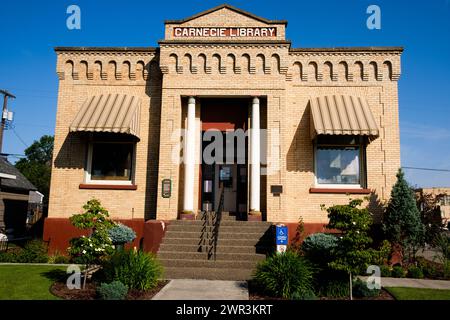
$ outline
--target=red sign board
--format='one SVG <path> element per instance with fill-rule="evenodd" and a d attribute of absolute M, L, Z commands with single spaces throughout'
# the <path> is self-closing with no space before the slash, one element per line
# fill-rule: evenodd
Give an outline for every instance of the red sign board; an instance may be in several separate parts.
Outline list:
<path fill-rule="evenodd" d="M 277 31 L 275 27 L 175 27 L 173 30 L 173 36 L 176 37 L 262 37 L 260 38 L 276 37 Z"/>

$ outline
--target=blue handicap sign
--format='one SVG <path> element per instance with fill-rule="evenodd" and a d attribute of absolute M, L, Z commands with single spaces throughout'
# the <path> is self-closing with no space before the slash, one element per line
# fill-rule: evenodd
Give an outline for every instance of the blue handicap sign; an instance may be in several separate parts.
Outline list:
<path fill-rule="evenodd" d="M 276 245 L 287 245 L 288 243 L 288 228 L 287 226 L 277 225 L 276 228 Z"/>

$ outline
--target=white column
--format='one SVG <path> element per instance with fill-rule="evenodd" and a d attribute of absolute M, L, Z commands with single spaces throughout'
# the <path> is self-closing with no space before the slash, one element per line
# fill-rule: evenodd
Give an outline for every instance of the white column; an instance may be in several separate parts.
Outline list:
<path fill-rule="evenodd" d="M 259 98 L 255 97 L 252 102 L 251 119 L 251 125 L 252 125 L 250 134 L 251 144 L 251 178 L 250 185 L 251 189 L 250 194 L 250 211 L 256 212 L 260 212 L 260 105 Z"/>
<path fill-rule="evenodd" d="M 195 112 L 195 97 L 189 97 L 188 103 L 187 118 L 187 122 L 185 135 L 184 158 L 184 207 L 183 205 L 184 212 L 189 211 L 193 212 L 194 194 L 194 183 L 195 161 L 195 137 L 196 133 Z"/>

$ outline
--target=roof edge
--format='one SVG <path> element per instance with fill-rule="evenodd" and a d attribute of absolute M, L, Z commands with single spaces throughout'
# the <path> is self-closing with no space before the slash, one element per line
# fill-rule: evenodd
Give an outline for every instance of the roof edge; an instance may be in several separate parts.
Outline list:
<path fill-rule="evenodd" d="M 76 52 L 95 51 L 99 51 L 104 52 L 108 51 L 125 52 L 129 51 L 140 52 L 155 52 L 159 50 L 159 48 L 155 47 L 54 47 L 54 51 L 57 52 Z"/>
<path fill-rule="evenodd" d="M 269 24 L 282 24 L 287 25 L 287 20 L 270 20 L 253 14 L 228 4 L 223 4 L 212 8 L 193 15 L 183 19 L 175 20 L 165 20 L 163 24 L 181 24 L 203 16 L 221 9 L 226 8 L 233 11 L 262 22 Z"/>
<path fill-rule="evenodd" d="M 395 52 L 402 52 L 404 51 L 404 47 L 400 46 L 370 46 L 368 47 L 339 47 L 317 48 L 292 48 L 291 47 L 290 52 L 357 52 L 361 51 L 376 52 L 386 51 Z"/>
<path fill-rule="evenodd" d="M 227 44 L 231 45 L 240 44 L 244 45 L 247 44 L 251 45 L 252 44 L 257 44 L 280 45 L 291 45 L 291 40 L 216 40 L 186 39 L 187 40 L 181 39 L 170 39 L 168 40 L 161 40 L 157 42 L 162 45 L 169 44 L 206 44 L 204 45 L 211 44 L 211 45 L 218 44 Z"/>

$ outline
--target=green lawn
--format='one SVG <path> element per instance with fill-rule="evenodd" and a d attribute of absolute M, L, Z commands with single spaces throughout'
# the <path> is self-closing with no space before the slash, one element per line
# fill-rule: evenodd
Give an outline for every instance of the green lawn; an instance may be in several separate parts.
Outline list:
<path fill-rule="evenodd" d="M 0 300 L 53 300 L 58 298 L 52 295 L 49 290 L 50 287 L 62 273 L 65 273 L 66 267 L 45 266 L 20 265 L 0 265 Z"/>
<path fill-rule="evenodd" d="M 395 287 L 387 287 L 386 290 L 391 294 L 398 300 L 450 300 L 450 290 L 430 289 L 415 288 Z"/>

